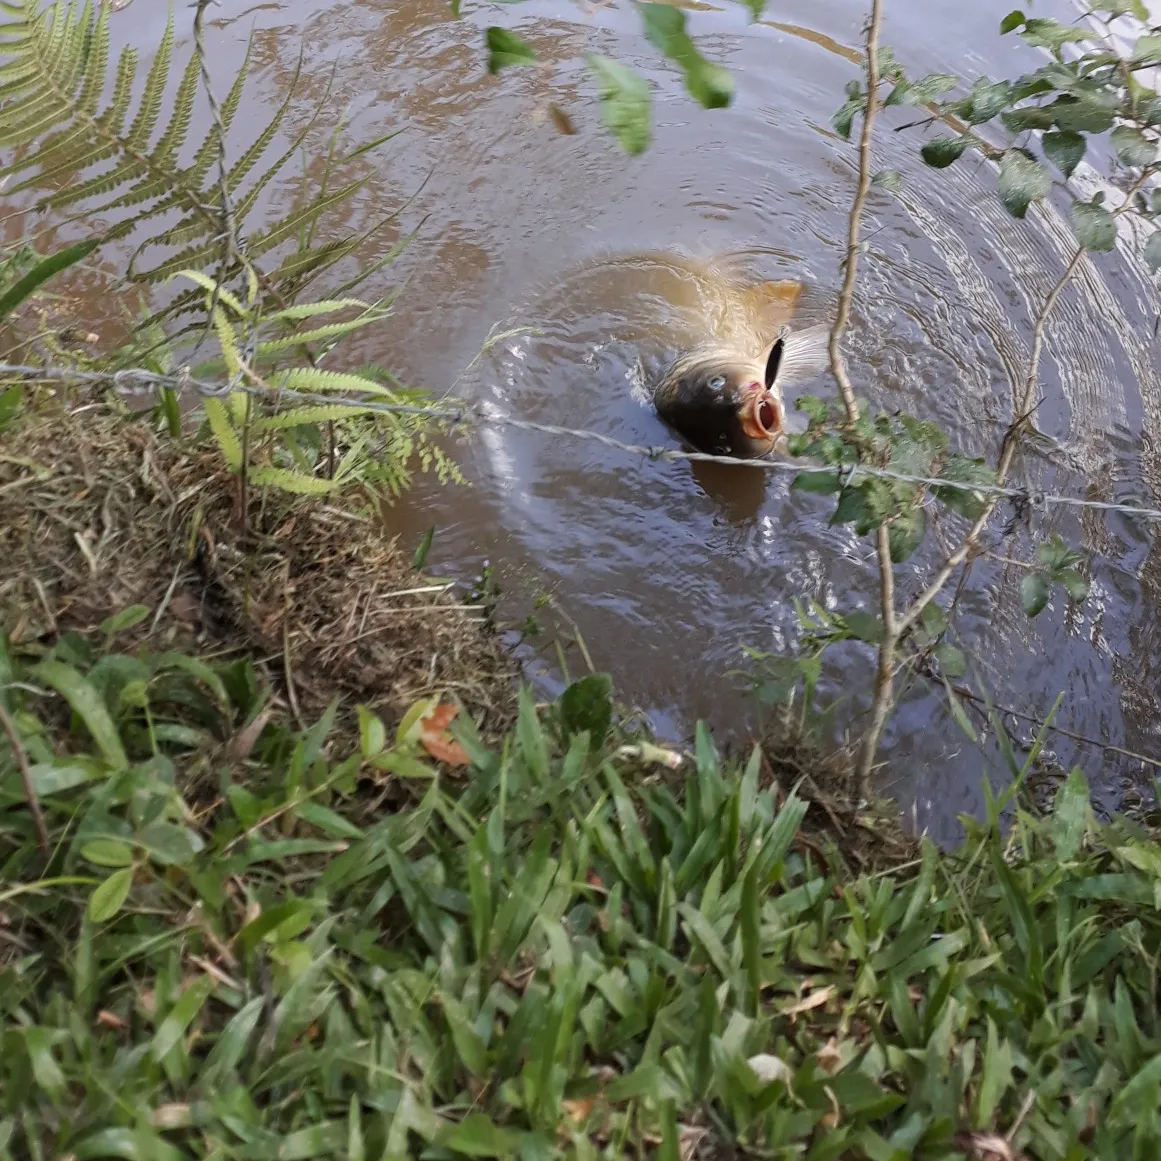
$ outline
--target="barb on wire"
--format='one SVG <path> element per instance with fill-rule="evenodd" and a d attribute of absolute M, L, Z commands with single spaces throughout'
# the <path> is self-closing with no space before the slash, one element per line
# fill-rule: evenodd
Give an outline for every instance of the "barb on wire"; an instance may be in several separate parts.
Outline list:
<path fill-rule="evenodd" d="M 192 390 L 204 397 L 219 398 L 235 390 L 266 400 L 276 393 L 281 399 L 315 404 L 345 406 L 378 413 L 419 415 L 456 426 L 470 422 L 483 426 L 507 427 L 559 437 L 597 442 L 611 449 L 655 461 L 716 463 L 796 476 L 805 470 L 820 469 L 843 473 L 848 468 L 805 459 L 745 459 L 662 446 L 627 443 L 596 431 L 566 427 L 505 415 L 467 404 L 454 408 L 390 402 L 373 395 L 359 398 L 301 391 L 287 387 L 265 389 L 249 384 L 207 382 L 184 372 L 166 374 L 140 368 L 111 371 L 88 371 L 66 368 L 50 368 L 0 362 L 0 375 L 22 376 L 32 380 L 111 385 L 122 394 L 137 394 L 145 390 Z M 1134 516 L 1149 521 L 1161 522 L 1161 510 L 1135 504 L 1093 500 L 996 485 L 908 474 L 859 462 L 857 474 L 893 481 L 988 495 L 1035 507 L 1061 506 Z"/>

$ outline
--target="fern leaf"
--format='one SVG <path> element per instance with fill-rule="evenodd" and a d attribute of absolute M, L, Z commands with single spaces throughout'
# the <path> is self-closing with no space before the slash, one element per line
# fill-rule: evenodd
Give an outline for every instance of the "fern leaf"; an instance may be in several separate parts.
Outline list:
<path fill-rule="evenodd" d="M 372 409 L 346 404 L 327 405 L 300 407 L 272 416 L 260 418 L 254 421 L 252 428 L 255 432 L 282 430 L 310 424 L 318 424 L 330 422 L 341 422 L 355 416 L 370 414 Z"/>
<path fill-rule="evenodd" d="M 271 275 L 270 280 L 277 285 L 285 284 L 299 290 L 320 274 L 357 250 L 360 243 L 360 236 L 349 236 L 305 250 L 297 250 L 286 257 Z"/>
<path fill-rule="evenodd" d="M 139 151 L 144 149 L 155 128 L 162 109 L 165 89 L 168 80 L 174 39 L 174 23 L 172 8 L 164 33 L 157 50 L 154 61 L 146 80 L 141 106 L 126 138 L 128 148 Z"/>
<path fill-rule="evenodd" d="M 216 292 L 220 301 L 226 303 L 241 318 L 245 318 L 248 312 L 234 293 L 219 284 L 212 278 L 201 271 L 194 269 L 183 269 L 178 274 L 201 286 L 211 298 Z"/>
<path fill-rule="evenodd" d="M 302 495 L 324 495 L 334 490 L 338 486 L 339 481 L 302 474 L 285 469 L 266 466 L 254 468 L 250 474 L 250 478 L 253 483 L 260 486 L 273 486 L 287 492 Z"/>
<path fill-rule="evenodd" d="M 325 371 L 315 368 L 292 368 L 274 375 L 270 381 L 272 387 L 287 389 L 309 393 L 322 393 L 343 391 L 391 397 L 392 391 L 365 377 L 349 373 Z"/>
<path fill-rule="evenodd" d="M 200 76 L 200 66 L 196 56 L 191 55 L 178 87 L 174 100 L 173 113 L 165 130 L 153 151 L 158 164 L 163 166 L 172 164 L 186 138 L 192 119 L 192 114 Z"/>
<path fill-rule="evenodd" d="M 290 213 L 270 227 L 251 238 L 248 244 L 248 253 L 253 259 L 261 256 L 293 236 L 308 223 L 323 214 L 333 206 L 340 204 L 365 185 L 370 178 L 362 176 L 329 195 L 314 199 L 308 206 Z"/>
<path fill-rule="evenodd" d="M 203 403 L 204 409 L 212 431 L 230 471 L 237 472 L 241 470 L 243 458 L 241 442 L 236 431 L 231 422 L 225 405 L 220 399 L 206 398 Z"/>
<path fill-rule="evenodd" d="M 267 321 L 271 323 L 282 321 L 302 321 L 349 308 L 358 308 L 363 311 L 370 311 L 376 308 L 366 302 L 356 298 L 333 298 L 310 303 L 292 305 L 267 316 Z"/>
<path fill-rule="evenodd" d="M 84 64 L 84 84 L 77 98 L 77 110 L 95 117 L 108 68 L 109 52 L 109 33 L 108 26 L 110 6 L 102 3 Z M 82 19 L 82 25 L 89 23 L 88 5 Z M 129 49 L 125 55 L 131 57 L 135 69 L 135 52 Z"/>
<path fill-rule="evenodd" d="M 230 378 L 234 380 L 241 375 L 242 367 L 241 353 L 238 346 L 237 337 L 220 306 L 215 306 L 212 312 L 212 322 L 220 344 Z"/>
<path fill-rule="evenodd" d="M 265 359 L 307 343 L 325 342 L 331 340 L 341 338 L 378 320 L 382 316 L 368 316 L 342 323 L 331 324 L 294 333 L 283 338 L 264 341 L 258 344 L 257 351 L 258 358 Z"/>

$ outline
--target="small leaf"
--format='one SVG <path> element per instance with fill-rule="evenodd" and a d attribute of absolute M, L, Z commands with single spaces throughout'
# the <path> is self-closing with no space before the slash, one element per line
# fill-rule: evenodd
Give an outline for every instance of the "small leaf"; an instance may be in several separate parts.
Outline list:
<path fill-rule="evenodd" d="M 853 612 L 843 616 L 842 620 L 846 628 L 855 638 L 871 644 L 876 644 L 882 639 L 882 623 L 879 617 L 863 612 Z"/>
<path fill-rule="evenodd" d="M 1079 604 L 1084 602 L 1088 597 L 1090 589 L 1088 581 L 1075 569 L 1070 568 L 1064 570 L 1058 578 L 1059 582 L 1065 589 L 1071 600 Z"/>
<path fill-rule="evenodd" d="M 461 745 L 447 734 L 447 728 L 458 714 L 458 706 L 450 703 L 443 703 L 438 705 L 421 720 L 419 740 L 424 749 L 438 760 L 453 766 L 463 766 L 470 765 L 471 760 Z"/>
<path fill-rule="evenodd" d="M 267 466 L 253 468 L 250 474 L 251 482 L 259 486 L 272 486 L 291 494 L 300 495 L 323 495 L 333 491 L 339 484 L 340 480 L 313 476 L 287 469 Z"/>
<path fill-rule="evenodd" d="M 926 532 L 926 517 L 923 507 L 915 507 L 893 519 L 888 529 L 891 561 L 895 563 L 900 563 L 910 558 L 921 544 Z"/>
<path fill-rule="evenodd" d="M 791 485 L 791 490 L 819 494 L 831 494 L 839 491 L 841 486 L 838 472 L 827 471 L 808 471 L 797 474 Z"/>
<path fill-rule="evenodd" d="M 956 86 L 957 78 L 949 74 L 930 74 L 914 81 L 903 80 L 898 83 L 883 104 L 925 105 L 933 102 L 940 96 Z"/>
<path fill-rule="evenodd" d="M 648 147 L 651 140 L 651 95 L 648 83 L 639 73 L 606 56 L 590 54 L 586 58 L 590 69 L 600 84 L 601 92 L 600 101 L 603 119 L 624 150 L 632 156 L 641 155 Z"/>
<path fill-rule="evenodd" d="M 495 26 L 489 26 L 486 31 L 486 45 L 489 51 L 487 67 L 490 74 L 494 75 L 505 67 L 536 64 L 537 59 L 535 53 L 521 37 L 505 29 Z"/>
<path fill-rule="evenodd" d="M 1046 108 L 1032 106 L 1006 111 L 1001 116 L 1002 123 L 1013 133 L 1019 133 L 1032 129 L 1049 129 L 1056 123 L 1055 115 L 1051 107 Z"/>
<path fill-rule="evenodd" d="M 386 742 L 386 731 L 383 721 L 363 705 L 358 705 L 356 709 L 359 722 L 361 750 L 364 758 L 369 759 L 374 757 L 384 749 Z"/>
<path fill-rule="evenodd" d="M 1085 249 L 1095 251 L 1109 251 L 1115 249 L 1117 237 L 1116 223 L 1111 213 L 1102 206 L 1091 203 L 1080 202 L 1073 205 L 1071 213 L 1073 229 L 1079 244 Z"/>
<path fill-rule="evenodd" d="M 998 192 L 1005 207 L 1013 217 L 1020 219 L 1024 217 L 1031 203 L 1047 195 L 1051 188 L 1051 179 L 1047 171 L 1028 153 L 1019 149 L 1010 149 L 1005 153 L 1001 162 L 998 184 Z"/>
<path fill-rule="evenodd" d="M 891 193 L 899 193 L 903 187 L 903 176 L 898 170 L 890 169 L 885 169 L 876 173 L 872 179 L 872 184 L 877 187 L 882 188 Z"/>
<path fill-rule="evenodd" d="M 127 769 L 128 761 L 117 730 L 99 693 L 75 668 L 62 662 L 48 660 L 38 664 L 32 671 L 36 679 L 54 689 L 64 697 L 85 724 L 108 764 L 119 769 Z"/>
<path fill-rule="evenodd" d="M 0 432 L 6 430 L 18 412 L 24 400 L 24 387 L 17 383 L 0 393 Z"/>
<path fill-rule="evenodd" d="M 1058 21 L 1047 18 L 1031 18 L 1025 20 L 1021 37 L 1033 47 L 1044 47 L 1057 52 L 1064 44 L 1084 40 L 1091 34 L 1088 30 L 1062 25 Z"/>
<path fill-rule="evenodd" d="M 434 524 L 429 527 L 416 549 L 412 561 L 412 568 L 417 571 L 421 571 L 424 567 L 430 553 L 436 528 Z"/>
<path fill-rule="evenodd" d="M 974 743 L 978 743 L 978 736 L 967 715 L 960 700 L 945 679 L 944 684 L 948 700 L 949 709 L 953 718 L 967 737 Z"/>
<path fill-rule="evenodd" d="M 115 839 L 95 839 L 82 846 L 80 855 L 88 861 L 103 867 L 123 867 L 131 865 L 133 858 L 132 848 L 125 842 Z"/>
<path fill-rule="evenodd" d="M 941 671 L 948 677 L 954 679 L 962 677 L 966 671 L 966 660 L 961 650 L 952 644 L 946 642 L 942 642 L 934 648 L 933 653 L 940 666 Z"/>
<path fill-rule="evenodd" d="M 1134 63 L 1143 64 L 1154 64 L 1161 63 L 1161 34 L 1155 33 L 1139 37 L 1134 47 L 1131 59 Z"/>
<path fill-rule="evenodd" d="M 838 134 L 845 140 L 849 141 L 854 117 L 865 108 L 865 98 L 860 98 L 848 100 L 836 111 L 832 118 L 832 124 Z"/>
<path fill-rule="evenodd" d="M 967 116 L 972 125 L 981 124 L 990 120 L 1003 111 L 1010 104 L 1012 97 L 1011 86 L 1007 81 L 993 82 L 985 76 L 977 79 L 974 83 L 969 101 L 970 111 Z"/>
<path fill-rule="evenodd" d="M 1126 125 L 1120 125 L 1113 129 L 1110 140 L 1122 163 L 1131 167 L 1143 167 L 1151 165 L 1157 158 L 1157 145 L 1151 141 L 1137 128 Z"/>
<path fill-rule="evenodd" d="M 1103 133 L 1113 126 L 1118 110 L 1116 96 L 1103 92 L 1084 91 L 1075 95 L 1068 94 L 1059 98 L 1046 109 L 1059 129 L 1090 133 Z"/>
<path fill-rule="evenodd" d="M 745 3 L 751 14 L 751 20 L 756 21 L 760 20 L 763 14 L 765 6 L 765 0 L 744 0 Z"/>
<path fill-rule="evenodd" d="M 159 1026 L 152 1040 L 151 1050 L 154 1060 L 160 1062 L 179 1044 L 189 1026 L 201 1010 L 213 990 L 213 980 L 207 975 L 201 975 L 191 982 L 174 1004 Z"/>
<path fill-rule="evenodd" d="M 1078 767 L 1073 769 L 1068 778 L 1060 787 L 1057 793 L 1051 818 L 1051 829 L 1058 861 L 1067 862 L 1075 857 L 1082 845 L 1087 824 L 1089 805 L 1089 788 L 1082 770 Z"/>
<path fill-rule="evenodd" d="M 666 56 L 674 61 L 682 70 L 688 91 L 705 108 L 724 108 L 732 102 L 735 88 L 733 78 L 727 70 L 706 60 L 686 31 L 686 17 L 682 10 L 671 5 L 662 3 L 640 3 L 638 7 L 645 27 L 646 37 Z"/>
<path fill-rule="evenodd" d="M 1066 178 L 1070 177 L 1086 153 L 1086 140 L 1082 135 L 1073 131 L 1046 132 L 1041 140 L 1046 157 L 1059 168 Z"/>
<path fill-rule="evenodd" d="M 996 478 L 992 469 L 981 460 L 957 455 L 949 457 L 940 474 L 940 478 L 963 484 L 992 484 Z M 975 520 L 983 513 L 987 502 L 983 493 L 976 491 L 968 491 L 963 488 L 950 488 L 938 487 L 933 490 L 938 500 L 954 512 L 968 519 Z"/>
<path fill-rule="evenodd" d="M 117 914 L 127 898 L 132 882 L 134 867 L 128 866 L 114 872 L 95 888 L 90 898 L 87 915 L 95 922 L 104 922 Z"/>
<path fill-rule="evenodd" d="M 1026 21 L 1026 17 L 1023 11 L 1019 10 L 1014 10 L 1006 15 L 1000 26 L 1000 34 L 1006 34 L 1018 28 L 1023 27 Z"/>
<path fill-rule="evenodd" d="M 1151 272 L 1156 272 L 1161 266 L 1161 231 L 1155 231 L 1150 236 L 1143 252 L 1143 259 Z"/>
<path fill-rule="evenodd" d="M 945 137 L 938 137 L 925 142 L 921 148 L 921 156 L 926 164 L 935 168 L 946 168 L 956 161 L 968 147 L 971 141 L 965 135 L 957 138 Z"/>
<path fill-rule="evenodd" d="M 1046 577 L 1037 571 L 1025 576 L 1020 585 L 1020 592 L 1022 605 L 1025 612 L 1029 617 L 1036 617 L 1047 605 L 1050 593 L 1050 586 Z"/>
<path fill-rule="evenodd" d="M 133 604 L 101 622 L 100 628 L 103 633 L 109 636 L 135 626 L 145 619 L 149 614 L 149 608 L 141 604 Z"/>
<path fill-rule="evenodd" d="M 589 734 L 590 747 L 595 750 L 603 744 L 612 720 L 612 680 L 608 674 L 592 674 L 573 683 L 561 695 L 559 705 L 562 724 L 567 737 L 586 730 Z"/>

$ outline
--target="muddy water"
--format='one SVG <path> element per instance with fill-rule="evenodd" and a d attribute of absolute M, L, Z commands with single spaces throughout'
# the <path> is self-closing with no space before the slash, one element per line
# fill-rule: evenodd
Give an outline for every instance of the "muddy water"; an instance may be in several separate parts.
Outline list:
<path fill-rule="evenodd" d="M 765 22 L 749 24 L 743 5 L 698 3 L 689 20 L 706 53 L 732 69 L 739 89 L 732 109 L 700 111 L 642 38 L 628 4 L 583 11 L 567 3 L 536 0 L 514 7 L 468 5 L 465 20 L 452 21 L 446 1 L 287 0 L 248 7 L 226 0 L 213 31 L 215 64 L 228 79 L 254 26 L 260 91 L 274 98 L 305 46 L 305 85 L 294 113 L 303 118 L 337 62 L 331 105 L 350 107 L 352 144 L 406 126 L 408 132 L 374 155 L 375 178 L 352 209 L 360 224 L 402 208 L 396 231 L 419 229 L 416 241 L 373 289 L 405 285 L 394 319 L 351 355 L 390 365 L 415 384 L 456 392 L 511 416 L 602 432 L 633 444 L 673 444 L 640 396 L 650 357 L 669 340 L 652 323 L 687 287 L 675 255 L 741 254 L 760 278 L 801 278 L 813 288 L 806 309 L 823 317 L 838 284 L 855 152 L 828 129 L 845 84 L 855 76 L 864 5 L 852 0 L 771 0 Z M 465 580 L 490 560 L 503 589 L 500 616 L 518 624 L 544 592 L 576 623 L 594 660 L 663 732 L 681 736 L 699 716 L 737 737 L 753 724 L 752 706 L 735 691 L 742 644 L 773 651 L 796 641 L 795 597 L 846 610 L 870 606 L 877 576 L 865 542 L 825 523 L 826 500 L 787 493 L 785 477 L 636 460 L 595 444 L 494 427 L 456 444 L 470 489 L 418 486 L 396 515 L 399 532 L 416 540 L 431 522 L 438 526 L 430 566 Z M 992 454 L 1030 345 L 1030 312 L 1059 274 L 1071 237 L 1058 207 L 1016 224 L 997 203 L 992 172 L 974 159 L 937 174 L 918 162 L 916 130 L 881 134 L 877 162 L 904 174 L 902 195 L 873 194 L 866 224 L 870 239 L 847 348 L 861 395 L 939 421 L 960 451 Z M 1035 514 L 1037 534 L 1056 532 L 1095 553 L 1092 599 L 1081 613 L 1056 602 L 1030 626 L 1014 594 L 1020 575 L 1002 563 L 976 562 L 955 625 L 999 702 L 1038 716 L 1064 691 L 1059 725 L 1139 751 L 1161 755 L 1161 578 L 1152 533 L 1125 520 L 1054 509 Z M 1049 327 L 1040 427 L 1049 440 L 1020 470 L 1035 487 L 1097 498 L 1158 500 L 1161 401 L 1148 281 L 1122 252 L 1088 263 Z M 894 791 L 935 834 L 950 835 L 957 812 L 980 806 L 979 759 L 936 693 L 914 684 L 887 736 Z M 1010 76 L 1037 66 L 1042 55 L 996 32 L 1011 0 L 893 0 L 882 38 L 911 71 Z M 586 49 L 615 53 L 655 81 L 655 142 L 647 155 L 630 161 L 609 142 L 578 57 Z M 847 691 L 830 728 L 836 737 L 862 727 L 872 669 L 862 646 L 835 651 L 824 695 Z M 523 68 L 490 79 L 482 70 L 481 29 L 491 22 L 517 28 L 556 69 L 551 77 Z M 1104 805 L 1116 805 L 1125 786 L 1151 783 L 1148 766 L 1054 738 L 1061 762 L 1083 761 Z M 132 0 L 117 30 L 145 48 L 156 40 L 164 14 L 149 0 Z M 915 592 L 936 559 L 935 549 L 899 571 L 901 593 Z M 555 98 L 578 130 L 562 135 L 544 110 Z M 532 328 L 498 342 L 464 374 L 491 333 Z M 559 675 L 530 659 L 548 689 Z M 1004 555 L 1026 556 L 1028 544 L 1009 540 Z"/>

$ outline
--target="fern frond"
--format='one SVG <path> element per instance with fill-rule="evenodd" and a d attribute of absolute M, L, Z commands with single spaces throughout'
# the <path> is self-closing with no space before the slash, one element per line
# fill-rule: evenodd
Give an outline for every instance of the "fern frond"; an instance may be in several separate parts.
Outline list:
<path fill-rule="evenodd" d="M 276 415 L 257 419 L 252 426 L 252 430 L 258 432 L 287 429 L 310 424 L 318 424 L 330 422 L 340 422 L 354 417 L 371 413 L 371 409 L 345 404 L 337 404 L 329 406 L 300 407 Z"/>
<path fill-rule="evenodd" d="M 367 378 L 349 373 L 324 371 L 314 368 L 293 368 L 274 375 L 270 381 L 271 387 L 288 389 L 310 393 L 322 393 L 344 391 L 391 397 L 392 393 L 389 389 Z"/>
<path fill-rule="evenodd" d="M 280 468 L 263 466 L 254 468 L 250 474 L 251 483 L 261 486 L 272 486 L 291 493 L 303 495 L 324 495 L 334 490 L 341 481 L 311 476 Z"/>
<path fill-rule="evenodd" d="M 208 421 L 230 471 L 237 472 L 241 470 L 243 459 L 243 453 L 240 439 L 230 419 L 226 406 L 221 400 L 214 398 L 205 398 L 203 405 Z"/>

